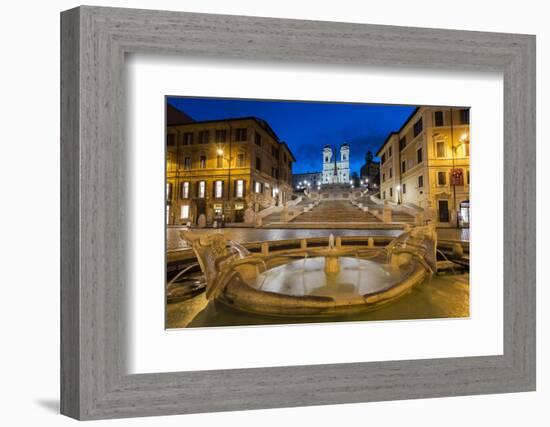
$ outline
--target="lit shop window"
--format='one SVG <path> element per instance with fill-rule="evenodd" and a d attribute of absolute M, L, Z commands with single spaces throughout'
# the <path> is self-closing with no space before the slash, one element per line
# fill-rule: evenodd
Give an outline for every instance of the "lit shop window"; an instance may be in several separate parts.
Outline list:
<path fill-rule="evenodd" d="M 186 182 L 182 183 L 182 188 L 181 195 L 182 199 L 188 199 L 189 197 L 189 182 Z"/>
<path fill-rule="evenodd" d="M 184 205 L 182 206 L 181 207 L 181 219 L 185 219 L 189 218 L 189 214 L 190 208 L 189 210 L 189 205 Z"/>
<path fill-rule="evenodd" d="M 237 198 L 241 198 L 244 197 L 244 180 L 237 180 L 236 183 L 235 195 Z"/>
<path fill-rule="evenodd" d="M 222 198 L 223 196 L 223 181 L 215 181 L 215 198 Z"/>
<path fill-rule="evenodd" d="M 262 191 L 262 184 L 259 182 L 255 182 L 255 190 L 254 188 L 255 193 L 261 193 Z"/>

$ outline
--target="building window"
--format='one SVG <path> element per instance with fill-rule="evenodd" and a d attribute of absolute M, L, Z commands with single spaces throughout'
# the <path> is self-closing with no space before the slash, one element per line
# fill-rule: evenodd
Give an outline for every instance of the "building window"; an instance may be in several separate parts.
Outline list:
<path fill-rule="evenodd" d="M 271 174 L 272 177 L 276 179 L 278 179 L 278 172 L 277 168 L 272 167 Z"/>
<path fill-rule="evenodd" d="M 402 184 L 402 193 L 405 194 L 406 192 L 406 184 Z"/>
<path fill-rule="evenodd" d="M 217 155 L 217 168 L 223 168 L 223 156 L 221 155 Z"/>
<path fill-rule="evenodd" d="M 423 177 L 421 174 L 418 178 L 418 187 L 421 188 L 423 187 Z"/>
<path fill-rule="evenodd" d="M 255 132 L 254 135 L 254 141 L 257 146 L 261 146 L 261 135 L 257 132 Z"/>
<path fill-rule="evenodd" d="M 401 173 L 405 173 L 406 169 L 406 162 L 404 159 L 401 163 Z"/>
<path fill-rule="evenodd" d="M 417 164 L 421 163 L 423 160 L 423 155 L 422 148 L 419 148 L 417 151 Z"/>
<path fill-rule="evenodd" d="M 215 142 L 221 143 L 226 142 L 227 132 L 226 130 L 216 130 L 215 133 Z"/>
<path fill-rule="evenodd" d="M 279 191 L 276 187 L 272 188 L 271 194 L 272 198 L 276 199 Z"/>
<path fill-rule="evenodd" d="M 384 152 L 381 157 L 381 163 L 384 164 L 386 160 L 386 156 Z"/>
<path fill-rule="evenodd" d="M 198 190 L 197 194 L 198 198 L 205 198 L 206 194 L 206 182 L 204 181 L 199 181 L 198 184 Z"/>
<path fill-rule="evenodd" d="M 390 146 L 388 150 L 388 157 L 391 157 L 392 155 L 392 146 Z"/>
<path fill-rule="evenodd" d="M 189 197 L 189 189 L 190 183 L 188 182 L 183 182 L 181 186 L 181 198 L 184 199 L 188 199 Z"/>
<path fill-rule="evenodd" d="M 205 130 L 207 131 L 200 131 L 198 135 L 199 143 L 202 144 L 207 144 L 209 141 L 209 131 Z"/>
<path fill-rule="evenodd" d="M 256 157 L 256 159 L 255 166 L 256 170 L 261 170 L 261 159 L 260 157 Z"/>
<path fill-rule="evenodd" d="M 385 182 L 385 173 L 382 173 L 382 182 Z"/>
<path fill-rule="evenodd" d="M 383 191 L 382 198 L 384 201 L 386 198 L 386 193 L 387 192 Z"/>
<path fill-rule="evenodd" d="M 392 169 L 390 166 L 389 171 L 389 178 L 392 178 L 393 174 L 392 173 Z"/>
<path fill-rule="evenodd" d="M 206 167 L 206 156 L 200 156 L 200 167 L 201 169 L 205 169 Z"/>
<path fill-rule="evenodd" d="M 390 187 L 389 191 L 390 199 L 393 195 L 393 188 Z"/>
<path fill-rule="evenodd" d="M 399 143 L 399 147 L 401 151 L 404 147 L 405 149 L 406 143 L 406 138 L 404 135 L 401 139 L 400 137 Z"/>
<path fill-rule="evenodd" d="M 175 134 L 167 134 L 167 137 L 166 142 L 168 146 L 173 146 L 175 143 Z"/>
<path fill-rule="evenodd" d="M 262 183 L 256 181 L 255 184 L 254 189 L 255 193 L 262 193 Z"/>
<path fill-rule="evenodd" d="M 182 205 L 181 208 L 181 219 L 188 219 L 189 217 L 189 211 L 190 213 L 189 205 Z"/>
<path fill-rule="evenodd" d="M 423 129 L 423 122 L 421 117 L 413 126 L 413 131 L 414 137 L 415 137 L 421 133 Z"/>
<path fill-rule="evenodd" d="M 446 172 L 440 171 L 438 171 L 437 174 L 437 179 L 438 185 L 442 186 L 446 185 Z"/>
<path fill-rule="evenodd" d="M 237 128 L 236 131 L 236 138 L 235 136 L 236 141 L 242 142 L 247 140 L 247 129 L 245 128 Z"/>
<path fill-rule="evenodd" d="M 167 183 L 166 186 L 166 200 L 169 201 L 172 199 L 172 183 Z"/>
<path fill-rule="evenodd" d="M 440 158 L 444 158 L 445 156 L 445 144 L 443 141 L 440 141 L 436 142 L 436 157 Z"/>
<path fill-rule="evenodd" d="M 243 153 L 239 153 L 237 156 L 237 167 L 244 167 L 245 165 L 245 155 Z"/>
<path fill-rule="evenodd" d="M 184 162 L 184 169 L 186 170 L 190 170 L 191 168 L 191 157 L 185 157 Z"/>
<path fill-rule="evenodd" d="M 442 111 L 437 111 L 434 113 L 435 125 L 437 127 L 445 126 L 444 125 L 444 116 Z"/>
<path fill-rule="evenodd" d="M 239 198 L 243 198 L 244 196 L 244 180 L 240 179 L 242 180 L 236 180 L 235 191 L 235 197 Z"/>
<path fill-rule="evenodd" d="M 470 182 L 470 170 L 467 170 L 467 183 L 469 186 Z"/>
<path fill-rule="evenodd" d="M 223 181 L 219 180 L 214 182 L 214 197 L 217 198 L 222 198 L 223 196 Z"/>
<path fill-rule="evenodd" d="M 192 145 L 193 143 L 193 133 L 184 133 L 183 136 L 183 145 Z"/>
<path fill-rule="evenodd" d="M 272 156 L 275 158 L 279 158 L 279 149 L 277 147 L 273 146 L 271 148 Z"/>
<path fill-rule="evenodd" d="M 461 109 L 460 112 L 460 120 L 461 124 L 469 124 L 470 122 L 470 110 L 468 109 Z"/>

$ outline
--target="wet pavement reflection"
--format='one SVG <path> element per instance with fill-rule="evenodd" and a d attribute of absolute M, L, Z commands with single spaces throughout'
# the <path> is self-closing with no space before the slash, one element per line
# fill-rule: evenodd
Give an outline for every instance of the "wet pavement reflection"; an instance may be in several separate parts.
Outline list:
<path fill-rule="evenodd" d="M 470 316 L 469 281 L 469 274 L 447 276 L 433 276 L 414 288 L 407 294 L 394 301 L 362 314 L 327 319 L 279 317 L 251 314 L 234 310 L 219 303 L 208 303 L 204 294 L 183 302 L 174 304 L 169 304 L 167 312 L 167 328 L 228 326 L 291 324 L 361 321 L 374 321 L 455 318 L 464 318 Z"/>

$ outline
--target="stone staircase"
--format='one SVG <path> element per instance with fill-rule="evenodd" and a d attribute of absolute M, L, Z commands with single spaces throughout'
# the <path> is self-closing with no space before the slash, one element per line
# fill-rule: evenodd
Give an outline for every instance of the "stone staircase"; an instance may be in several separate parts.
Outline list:
<path fill-rule="evenodd" d="M 362 211 L 358 208 L 352 205 L 349 201 L 343 200 L 333 200 L 331 201 L 324 201 L 308 212 L 303 213 L 292 220 L 293 223 L 345 223 L 349 222 L 354 223 L 361 222 L 378 223 L 382 222 L 378 218 L 371 213 Z"/>
<path fill-rule="evenodd" d="M 275 212 L 266 216 L 262 219 L 263 224 L 277 223 L 282 222 L 282 217 L 283 215 L 281 211 L 277 212 Z M 312 203 L 312 201 L 304 198 L 298 203 L 294 206 L 302 209 Z"/>
<path fill-rule="evenodd" d="M 392 210 L 392 222 L 401 223 L 407 223 L 413 225 L 415 224 L 415 219 L 412 215 L 405 212 L 400 211 L 396 210 Z"/>

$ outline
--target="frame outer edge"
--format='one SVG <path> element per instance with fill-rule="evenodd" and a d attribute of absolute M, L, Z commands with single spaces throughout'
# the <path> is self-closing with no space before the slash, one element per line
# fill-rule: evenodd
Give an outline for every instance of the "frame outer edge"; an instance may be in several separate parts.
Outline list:
<path fill-rule="evenodd" d="M 60 272 L 61 282 L 60 305 L 61 317 L 60 328 L 60 413 L 79 420 L 81 414 L 80 353 L 80 247 L 80 211 L 79 207 L 80 191 L 79 179 L 80 175 L 80 162 L 79 158 L 80 136 L 80 10 L 76 8 L 61 13 L 61 31 L 60 35 L 61 57 L 60 71 L 61 77 L 60 93 L 61 101 L 60 116 L 61 120 L 60 137 L 60 185 L 61 189 L 60 208 L 60 228 L 61 232 L 60 249 Z"/>
<path fill-rule="evenodd" d="M 61 304 L 62 315 L 61 374 L 62 413 L 77 419 L 95 419 L 299 406 L 533 390 L 535 382 L 535 339 L 534 330 L 535 272 L 531 269 L 535 264 L 534 170 L 520 171 L 535 160 L 535 69 L 534 37 L 510 34 L 495 48 L 499 51 L 481 64 L 480 69 L 507 69 L 511 103 L 505 104 L 505 142 L 516 142 L 517 146 L 505 151 L 505 166 L 519 169 L 513 173 L 517 180 L 505 180 L 505 190 L 517 195 L 523 203 L 512 208 L 505 223 L 513 226 L 508 242 L 513 242 L 510 286 L 505 297 L 505 327 L 515 329 L 505 336 L 505 357 L 457 359 L 461 369 L 448 371 L 448 379 L 457 378 L 470 381 L 449 385 L 439 384 L 440 395 L 427 381 L 434 378 L 433 361 L 402 361 L 397 367 L 387 362 L 380 363 L 384 375 L 348 377 L 346 383 L 333 380 L 326 371 L 321 385 L 312 382 L 318 368 L 307 366 L 307 376 L 292 377 L 298 367 L 289 367 L 285 372 L 297 388 L 305 392 L 301 399 L 290 402 L 292 396 L 273 398 L 272 391 L 264 389 L 272 380 L 262 376 L 260 370 L 199 372 L 183 375 L 153 374 L 118 377 L 124 361 L 117 352 L 121 349 L 110 333 L 120 334 L 120 329 L 110 329 L 120 317 L 109 312 L 118 305 L 109 297 L 120 298 L 119 280 L 99 265 L 114 248 L 103 246 L 105 230 L 117 222 L 89 207 L 113 208 L 112 194 L 105 194 L 106 176 L 121 182 L 120 176 L 100 161 L 105 153 L 122 154 L 113 146 L 120 135 L 117 130 L 98 127 L 113 110 L 113 96 L 105 85 L 120 84 L 119 69 L 108 68 L 122 51 L 109 51 L 121 36 L 142 38 L 135 46 L 141 47 L 149 37 L 159 38 L 151 49 L 167 52 L 162 40 L 180 33 L 179 25 L 194 25 L 197 37 L 203 31 L 205 15 L 215 24 L 220 15 L 193 14 L 126 9 L 100 8 L 85 6 L 62 13 L 61 182 L 62 277 Z M 276 25 L 275 21 L 295 25 L 299 21 L 235 16 L 222 18 Z M 496 33 L 467 33 L 480 47 L 495 43 Z M 419 29 L 408 29 L 414 35 L 431 34 L 431 43 L 450 30 Z M 411 379 L 407 369 L 426 365 L 430 367 L 423 380 L 420 373 Z M 218 398 L 217 407 L 205 401 L 205 395 L 216 396 L 218 389 L 232 393 Z M 407 389 L 391 382 L 402 370 Z M 311 30 L 317 33 L 317 25 L 323 30 L 337 28 L 331 23 L 316 23 Z M 455 31 L 453 37 L 442 42 L 452 45 L 466 32 Z M 162 25 L 172 25 L 172 15 L 177 15 L 177 27 L 165 32 Z M 462 368 L 476 364 L 470 375 L 463 375 Z M 278 369 L 264 368 L 264 375 L 282 372 Z M 151 23 L 159 23 L 160 33 L 151 32 Z M 451 361 L 436 359 L 435 363 L 443 368 Z M 103 289 L 109 278 L 116 289 Z M 513 224 L 513 218 L 524 218 L 525 224 Z M 366 386 L 358 380 L 373 381 Z M 290 50 L 276 55 L 292 55 Z M 526 146 L 523 153 L 519 146 L 522 142 Z M 331 367 L 335 375 L 341 368 Z"/>

